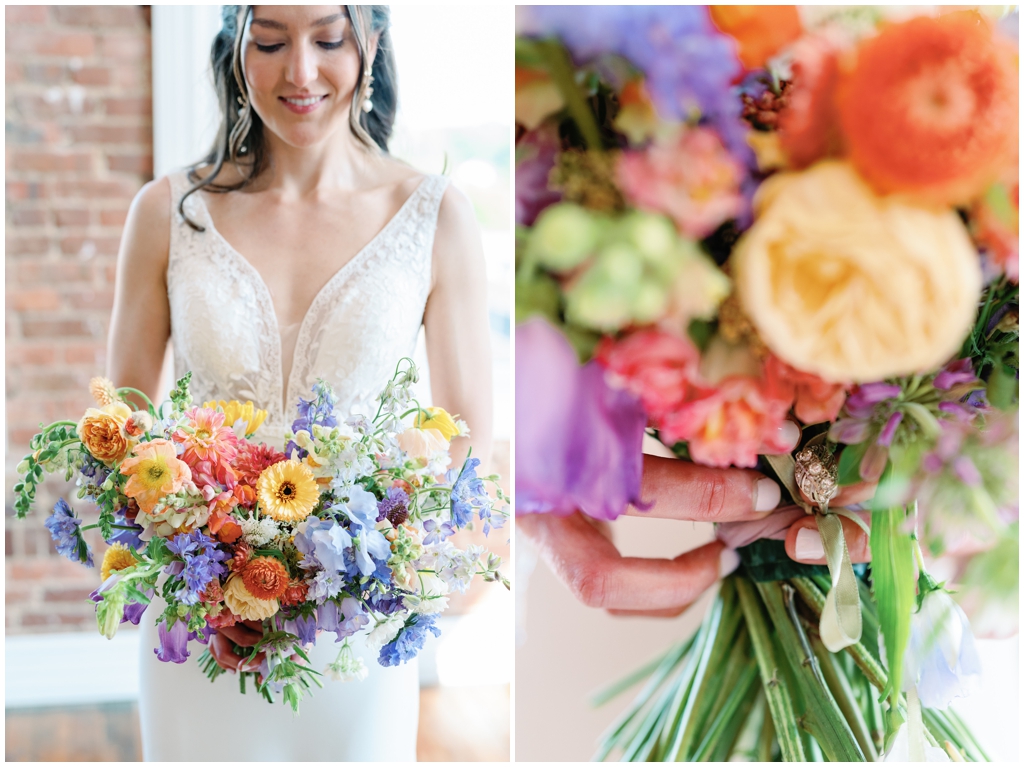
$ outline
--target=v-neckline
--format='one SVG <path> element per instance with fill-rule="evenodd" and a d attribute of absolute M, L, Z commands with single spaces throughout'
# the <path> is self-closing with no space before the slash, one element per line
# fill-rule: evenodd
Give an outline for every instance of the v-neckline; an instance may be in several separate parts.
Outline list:
<path fill-rule="evenodd" d="M 282 327 L 269 286 L 254 265 L 224 237 L 215 224 L 202 191 L 197 194 L 210 230 L 232 256 L 241 263 L 244 271 L 248 272 L 256 285 L 258 291 L 264 293 L 263 311 L 269 314 L 273 331 L 272 336 L 277 358 L 276 374 L 280 386 L 279 401 L 274 404 L 281 408 L 280 414 L 283 419 L 288 406 L 287 400 L 290 393 L 301 341 L 308 322 L 318 304 L 335 282 L 348 272 L 352 266 L 365 257 L 403 216 L 411 206 L 413 200 L 418 197 L 430 179 L 430 175 L 425 175 L 395 213 L 388 220 L 380 230 L 347 261 L 339 267 L 317 292 L 302 317 L 292 351 L 292 361 L 285 381 L 281 331 Z"/>

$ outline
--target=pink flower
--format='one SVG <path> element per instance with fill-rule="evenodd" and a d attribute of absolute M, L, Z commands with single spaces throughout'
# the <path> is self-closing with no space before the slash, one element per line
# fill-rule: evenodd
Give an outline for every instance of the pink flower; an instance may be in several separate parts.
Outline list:
<path fill-rule="evenodd" d="M 193 407 L 186 412 L 187 425 L 176 430 L 171 436 L 174 441 L 183 445 L 184 449 L 181 459 L 191 466 L 195 466 L 200 462 L 206 461 L 216 464 L 229 464 L 237 456 L 238 438 L 230 427 L 224 425 L 225 415 L 213 409 Z"/>
<path fill-rule="evenodd" d="M 736 466 L 748 468 L 756 465 L 758 453 L 763 451 L 782 452 L 791 447 L 781 439 L 780 428 L 789 410 L 791 399 L 766 379 L 760 380 L 747 376 L 730 376 L 704 392 L 702 396 L 680 405 L 660 422 L 661 440 L 667 444 L 683 440 L 688 441 L 690 456 L 695 462 L 716 467 Z"/>
<path fill-rule="evenodd" d="M 629 201 L 639 208 L 669 215 L 675 222 L 680 231 L 695 239 L 701 239 L 710 234 L 721 224 L 740 215 L 745 205 L 740 189 L 743 173 L 742 167 L 724 147 L 718 135 L 712 129 L 700 127 L 687 130 L 670 142 L 655 143 L 644 151 L 627 151 L 622 154 L 616 167 L 618 183 Z"/>
<path fill-rule="evenodd" d="M 596 351 L 595 358 L 608 370 L 624 382 L 625 387 L 640 397 L 651 422 L 658 422 L 677 410 L 690 394 L 699 361 L 699 352 L 689 339 L 657 330 L 644 330 L 616 341 L 606 337 Z"/>
<path fill-rule="evenodd" d="M 847 385 L 828 382 L 813 374 L 797 370 L 772 355 L 765 362 L 765 374 L 780 391 L 792 390 L 790 395 L 795 402 L 794 408 L 797 418 L 805 424 L 811 424 L 835 421 L 846 399 Z"/>

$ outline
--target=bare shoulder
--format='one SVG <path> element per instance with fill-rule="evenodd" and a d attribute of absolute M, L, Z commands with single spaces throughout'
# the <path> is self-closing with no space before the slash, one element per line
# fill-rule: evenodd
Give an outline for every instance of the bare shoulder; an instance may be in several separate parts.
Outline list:
<path fill-rule="evenodd" d="M 122 237 L 121 258 L 135 269 L 166 268 L 170 246 L 171 206 L 171 186 L 167 177 L 162 177 L 144 185 L 136 195 L 130 207 Z"/>
<path fill-rule="evenodd" d="M 442 197 L 439 208 L 432 255 L 434 285 L 442 284 L 478 284 L 484 280 L 484 255 L 480 232 L 473 205 L 462 191 L 449 184 Z"/>
<path fill-rule="evenodd" d="M 461 243 L 465 244 L 480 241 L 479 230 L 474 209 L 470 200 L 463 192 L 453 185 L 449 183 L 442 197 L 438 211 L 437 228 L 435 240 L 450 245 Z"/>

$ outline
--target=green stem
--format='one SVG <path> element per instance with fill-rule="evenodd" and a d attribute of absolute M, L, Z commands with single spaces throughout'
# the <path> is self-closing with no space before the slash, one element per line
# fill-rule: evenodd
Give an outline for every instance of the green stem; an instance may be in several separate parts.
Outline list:
<path fill-rule="evenodd" d="M 156 409 L 149 397 L 146 394 L 139 390 L 131 387 L 119 387 L 117 390 L 118 395 L 122 396 L 124 392 L 136 395 L 142 398 L 146 404 L 149 411 L 152 415 L 156 415 Z"/>
<path fill-rule="evenodd" d="M 736 587 L 753 646 L 772 719 L 784 761 L 806 761 L 789 691 L 780 677 L 766 621 L 753 585 L 742 578 L 736 578 Z"/>
<path fill-rule="evenodd" d="M 750 694 L 752 688 L 756 682 L 758 671 L 756 662 L 752 657 L 748 661 L 739 678 L 732 687 L 726 703 L 711 723 L 704 738 L 694 753 L 691 761 L 708 761 L 713 752 L 720 750 L 726 729 L 732 722 L 733 716 L 740 710 L 744 703 L 753 704 L 753 698 Z"/>
<path fill-rule="evenodd" d="M 110 527 L 114 529 L 131 530 L 137 530 L 140 529 L 136 526 L 132 526 L 115 524 L 111 524 Z M 92 529 L 99 528 L 101 524 L 97 523 L 81 526 L 80 529 L 82 532 Z"/>
<path fill-rule="evenodd" d="M 568 111 L 581 133 L 588 150 L 598 153 L 603 150 L 603 142 L 594 116 L 575 79 L 575 70 L 561 44 L 554 40 L 541 40 L 536 43 L 537 48 L 544 58 L 553 82 L 565 101 Z"/>
<path fill-rule="evenodd" d="M 851 729 L 857 742 L 868 761 L 877 761 L 878 754 L 861 710 L 856 701 L 848 680 L 840 671 L 834 657 L 817 637 L 813 637 L 811 641 L 826 681 L 840 709 Z"/>

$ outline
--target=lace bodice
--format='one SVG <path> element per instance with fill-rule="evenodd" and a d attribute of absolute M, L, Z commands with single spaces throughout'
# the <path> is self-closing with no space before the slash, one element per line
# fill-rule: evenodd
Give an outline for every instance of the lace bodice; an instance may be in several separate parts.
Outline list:
<path fill-rule="evenodd" d="M 189 186 L 184 171 L 169 176 L 172 201 L 172 224 L 167 277 L 176 378 L 192 370 L 192 396 L 198 404 L 212 400 L 249 400 L 269 412 L 258 438 L 280 446 L 284 433 L 296 417 L 295 406 L 299 397 L 310 398 L 312 385 L 322 376 L 336 389 L 340 413 L 355 411 L 373 415 L 372 402 L 391 375 L 399 359 L 413 354 L 430 286 L 432 249 L 438 209 L 448 180 L 442 176 L 428 175 L 387 225 L 325 284 L 313 301 L 298 330 L 288 380 L 284 381 L 281 332 L 269 290 L 256 269 L 217 232 L 200 191 L 188 197 L 184 206 L 191 219 L 206 227 L 205 233 L 193 230 L 177 212 L 177 203 Z"/>

